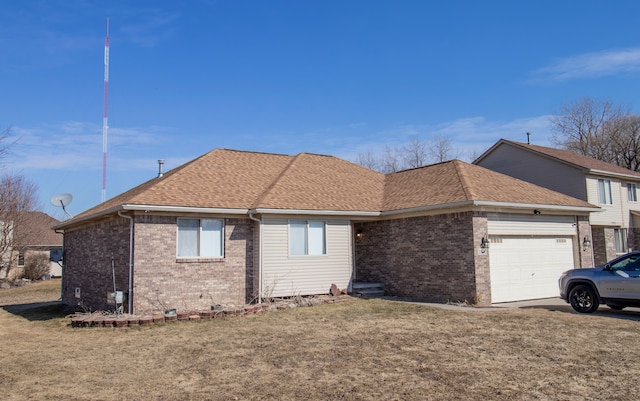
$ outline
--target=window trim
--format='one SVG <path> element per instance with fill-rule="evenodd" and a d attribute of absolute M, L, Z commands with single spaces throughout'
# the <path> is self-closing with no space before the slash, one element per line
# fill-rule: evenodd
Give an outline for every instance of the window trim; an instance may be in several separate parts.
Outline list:
<path fill-rule="evenodd" d="M 324 220 L 313 220 L 291 219 L 287 223 L 288 233 L 288 257 L 322 257 L 327 256 L 327 222 Z M 310 236 L 310 229 L 313 229 L 312 224 L 322 223 L 322 245 L 321 243 L 322 253 L 310 253 L 311 245 L 310 241 L 314 236 Z M 293 234 L 292 225 L 296 224 L 300 225 L 304 222 L 304 238 L 305 242 L 304 247 L 304 253 L 293 253 L 295 247 L 293 244 L 294 241 L 292 235 Z"/>
<path fill-rule="evenodd" d="M 225 219 L 219 218 L 182 217 L 179 217 L 176 222 L 176 259 L 200 260 L 211 259 L 217 260 L 225 258 Z M 198 245 L 197 255 L 180 255 L 180 220 L 198 220 Z M 219 233 L 220 239 L 219 247 L 220 253 L 219 255 L 202 255 L 203 251 L 203 240 L 205 239 L 203 236 L 203 221 L 215 221 L 220 223 L 220 229 Z M 212 245 L 212 251 L 216 248 Z"/>
<path fill-rule="evenodd" d="M 637 185 L 634 183 L 627 183 L 627 196 L 628 202 L 632 203 L 636 203 L 638 202 L 637 197 Z"/>
<path fill-rule="evenodd" d="M 604 205 L 613 205 L 612 192 L 611 180 L 599 178 L 597 181 L 598 196 L 599 204 Z"/>

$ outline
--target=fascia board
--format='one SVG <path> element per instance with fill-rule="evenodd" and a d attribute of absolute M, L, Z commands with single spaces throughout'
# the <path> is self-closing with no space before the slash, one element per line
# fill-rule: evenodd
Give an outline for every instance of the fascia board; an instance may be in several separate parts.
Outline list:
<path fill-rule="evenodd" d="M 184 213 L 220 214 L 245 215 L 249 213 L 249 209 L 221 208 L 186 207 L 180 206 L 167 206 L 145 205 L 130 205 L 126 204 L 122 205 L 121 210 L 155 212 Z"/>
<path fill-rule="evenodd" d="M 619 173 L 601 170 L 591 169 L 590 168 L 589 173 L 595 176 L 604 176 L 613 177 L 624 178 L 630 180 L 637 181 L 635 182 L 640 182 L 640 177 L 635 175 Z"/>
<path fill-rule="evenodd" d="M 259 208 L 249 210 L 253 214 L 264 214 L 287 215 L 306 215 L 329 216 L 343 216 L 366 217 L 376 217 L 381 215 L 381 212 L 375 211 L 346 211 L 324 210 L 315 210 L 293 209 L 279 209 Z"/>
<path fill-rule="evenodd" d="M 399 214 L 416 213 L 445 209 L 454 209 L 466 207 L 481 207 L 503 209 L 538 209 L 542 210 L 584 213 L 595 212 L 603 210 L 598 207 L 565 206 L 541 204 L 529 204 L 515 203 L 484 201 L 463 201 L 444 204 L 426 206 L 394 210 L 382 212 L 380 216 L 391 216 Z"/>

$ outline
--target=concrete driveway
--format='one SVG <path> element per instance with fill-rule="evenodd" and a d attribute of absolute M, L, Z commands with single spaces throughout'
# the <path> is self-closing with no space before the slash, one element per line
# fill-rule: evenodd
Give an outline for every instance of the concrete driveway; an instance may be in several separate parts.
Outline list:
<path fill-rule="evenodd" d="M 498 311 L 512 309 L 542 309 L 585 316 L 599 316 L 631 320 L 640 321 L 640 308 L 634 308 L 630 307 L 620 311 L 611 310 L 607 305 L 601 305 L 595 313 L 589 314 L 580 314 L 574 311 L 570 305 L 558 297 L 542 299 L 491 304 L 491 307 L 476 307 L 467 305 L 455 304 L 429 303 L 421 303 L 431 306 L 443 309 L 471 312 L 485 312 Z"/>
<path fill-rule="evenodd" d="M 552 298 L 533 300 L 502 303 L 493 304 L 491 308 L 481 308 L 484 309 L 491 309 L 495 310 L 506 309 L 544 309 L 552 311 L 556 311 L 576 314 L 586 316 L 602 316 L 640 321 L 640 308 L 634 307 L 629 307 L 622 310 L 614 310 L 605 305 L 600 305 L 597 311 L 591 314 L 580 314 L 574 311 L 570 305 L 559 298 Z"/>

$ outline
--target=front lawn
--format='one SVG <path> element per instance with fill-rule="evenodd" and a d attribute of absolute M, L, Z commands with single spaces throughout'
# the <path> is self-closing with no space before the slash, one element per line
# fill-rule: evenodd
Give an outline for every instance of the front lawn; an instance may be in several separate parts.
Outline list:
<path fill-rule="evenodd" d="M 62 317 L 54 304 L 35 304 L 59 298 L 59 280 L 0 291 L 0 384 L 5 400 L 288 400 L 627 400 L 640 394 L 636 373 L 640 371 L 640 313 L 635 320 L 544 310 L 452 311 L 420 305 L 380 300 L 358 300 L 231 318 L 171 323 L 135 328 L 70 328 L 70 319 Z M 627 312 L 618 316 L 636 316 Z"/>

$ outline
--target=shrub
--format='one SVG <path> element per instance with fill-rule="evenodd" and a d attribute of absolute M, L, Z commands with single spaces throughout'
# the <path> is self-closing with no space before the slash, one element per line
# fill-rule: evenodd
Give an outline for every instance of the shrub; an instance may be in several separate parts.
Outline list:
<path fill-rule="evenodd" d="M 28 258 L 25 262 L 24 268 L 23 277 L 32 280 L 38 280 L 42 278 L 50 272 L 49 257 L 45 254 L 37 254 Z"/>

